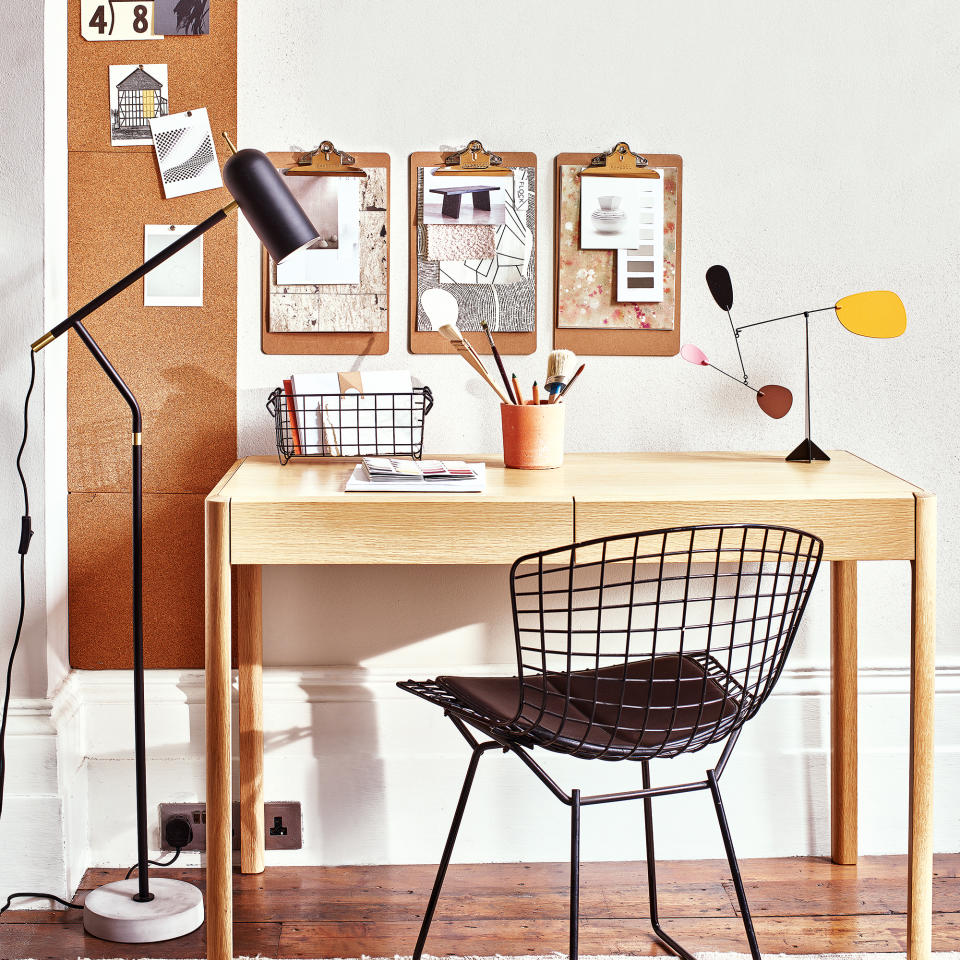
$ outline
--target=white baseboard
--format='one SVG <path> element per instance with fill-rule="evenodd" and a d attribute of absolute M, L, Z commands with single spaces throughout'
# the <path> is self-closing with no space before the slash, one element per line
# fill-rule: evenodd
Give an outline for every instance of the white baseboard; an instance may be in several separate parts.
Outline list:
<path fill-rule="evenodd" d="M 435 862 L 468 759 L 463 742 L 438 711 L 395 687 L 408 671 L 310 667 L 264 671 L 267 800 L 300 800 L 304 814 L 304 849 L 267 855 L 267 863 L 317 864 Z M 52 701 L 18 701 L 11 712 L 8 746 L 10 773 L 3 845 L 8 848 L 13 822 L 46 839 L 42 850 L 24 844 L 22 856 L 0 860 L 0 890 L 21 887 L 26 877 L 52 891 L 68 889 L 85 865 L 129 865 L 134 855 L 132 688 L 129 671 L 73 672 Z M 761 715 L 746 728 L 722 783 L 740 856 L 825 855 L 829 849 L 829 669 L 800 667 L 786 671 Z M 880 665 L 860 671 L 860 852 L 901 853 L 906 850 L 909 672 L 902 667 Z M 484 759 L 457 848 L 457 859 L 465 861 L 551 860 L 565 857 L 567 813 L 514 758 L 496 754 Z M 148 671 L 146 682 L 150 810 L 163 801 L 189 801 L 204 797 L 204 680 L 202 671 Z M 960 662 L 937 668 L 937 757 L 935 849 L 960 850 L 960 828 L 948 799 L 960 790 Z M 696 794 L 657 802 L 658 851 L 666 858 L 723 856 L 708 800 Z M 618 859 L 643 856 L 636 804 L 622 804 L 584 815 L 583 858 Z M 637 769 L 634 764 L 592 764 L 551 756 L 547 765 L 562 783 L 600 792 L 636 785 Z M 657 782 L 699 777 L 715 754 L 708 752 L 653 765 Z M 160 848 L 154 819 L 150 847 Z M 187 864 L 201 862 L 201 854 L 183 856 Z M 421 666 L 409 673 L 429 676 Z"/>

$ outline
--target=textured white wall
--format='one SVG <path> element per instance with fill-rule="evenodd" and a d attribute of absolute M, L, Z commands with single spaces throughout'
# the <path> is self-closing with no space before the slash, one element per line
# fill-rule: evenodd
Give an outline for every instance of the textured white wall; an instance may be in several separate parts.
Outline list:
<path fill-rule="evenodd" d="M 722 367 L 737 364 L 725 318 L 709 297 L 703 273 L 714 261 L 727 264 L 734 278 L 736 318 L 740 323 L 832 303 L 845 293 L 885 287 L 900 292 L 909 314 L 908 334 L 891 343 L 854 338 L 826 315 L 813 322 L 813 438 L 825 448 L 845 447 L 937 492 L 940 498 L 940 661 L 960 656 L 955 632 L 960 596 L 953 559 L 960 530 L 953 359 L 958 349 L 958 203 L 956 106 L 958 9 L 948 1 L 912 6 L 819 0 L 801 6 L 752 2 L 652 4 L 621 0 L 591 5 L 565 0 L 436 3 L 291 0 L 279 6 L 245 2 L 239 7 L 240 142 L 266 149 L 308 148 L 327 137 L 347 150 L 387 150 L 392 156 L 391 352 L 382 358 L 264 357 L 259 350 L 258 247 L 248 227 L 240 228 L 238 398 L 241 454 L 271 453 L 271 424 L 262 406 L 267 393 L 290 371 L 409 367 L 438 397 L 426 429 L 430 451 L 498 451 L 497 408 L 460 360 L 407 354 L 407 156 L 414 150 L 459 146 L 476 136 L 493 150 L 534 150 L 539 157 L 538 352 L 509 362 L 525 380 L 541 375 L 551 343 L 554 159 L 557 152 L 600 150 L 623 138 L 640 151 L 681 153 L 685 162 L 683 235 L 682 340 L 698 342 Z M 427 578 L 415 569 L 265 570 L 265 656 L 274 665 L 351 665 L 397 671 L 505 662 L 512 656 L 505 571 L 462 567 Z M 591 358 L 566 417 L 568 450 L 789 449 L 803 436 L 802 403 L 780 423 L 763 418 L 747 393 L 725 379 L 672 358 Z M 861 663 L 874 669 L 907 665 L 909 573 L 905 565 L 861 565 Z M 802 394 L 802 327 L 785 323 L 743 334 L 745 359 L 756 382 L 784 382 Z M 825 576 L 790 666 L 820 671 L 829 663 Z M 824 749 L 825 727 L 800 723 L 780 728 L 787 742 L 751 740 L 766 765 L 784 752 Z M 758 852 L 824 851 L 824 831 L 805 832 L 799 824 L 756 848 Z M 890 731 L 865 722 L 860 736 L 864 757 L 888 748 Z M 765 822 L 778 795 L 774 785 L 744 814 L 746 823 Z M 396 716 L 387 703 L 364 719 L 374 743 Z M 902 835 L 867 830 L 875 849 L 903 846 Z M 906 724 L 905 677 L 901 674 L 893 715 Z M 335 747 L 318 734 L 317 762 L 330 762 Z M 418 785 L 412 775 L 386 802 L 387 809 Z M 960 844 L 954 818 L 937 843 Z M 953 727 L 940 736 L 944 751 L 958 742 Z"/>
<path fill-rule="evenodd" d="M 346 149 L 385 149 L 392 155 L 391 351 L 386 357 L 265 357 L 259 350 L 257 245 L 248 227 L 241 230 L 239 377 L 240 454 L 271 452 L 271 425 L 262 405 L 266 395 L 289 371 L 408 366 L 433 389 L 438 401 L 427 423 L 427 446 L 436 452 L 499 450 L 497 409 L 461 360 L 407 354 L 407 157 L 412 150 L 459 145 L 477 135 L 492 149 L 532 149 L 539 155 L 539 348 L 536 356 L 508 360 L 527 379 L 542 373 L 551 342 L 554 157 L 558 151 L 599 149 L 625 137 L 636 149 L 681 153 L 685 161 L 683 237 L 682 338 L 699 343 L 720 365 L 737 366 L 726 319 L 711 300 L 702 276 L 710 263 L 725 262 L 732 272 L 739 323 L 833 302 L 850 291 L 890 287 L 901 294 L 909 315 L 908 333 L 896 342 L 854 338 L 827 315 L 813 322 L 813 436 L 823 447 L 847 447 L 939 493 L 943 567 L 948 570 L 960 531 L 952 410 L 956 391 L 950 358 L 958 348 L 956 273 L 960 187 L 953 168 L 960 137 L 944 115 L 954 106 L 958 71 L 954 3 L 928 3 L 919 8 L 818 2 L 797 7 L 751 3 L 653 5 L 613 0 L 590 9 L 566 0 L 440 4 L 295 0 L 279 6 L 240 4 L 240 139 L 266 149 L 315 146 L 325 136 Z M 569 450 L 692 449 L 790 449 L 803 435 L 803 404 L 778 423 L 761 416 L 748 393 L 721 377 L 671 358 L 592 358 L 566 416 Z M 863 654 L 867 662 L 905 656 L 906 571 L 872 566 L 863 570 Z M 747 367 L 758 382 L 784 382 L 802 394 L 802 327 L 784 323 L 742 335 Z M 332 648 L 304 635 L 317 612 L 297 620 L 294 609 L 310 595 L 268 575 L 268 612 L 289 595 L 282 626 L 267 612 L 268 650 L 280 662 L 326 662 Z M 941 646 L 945 655 L 958 650 L 948 626 L 960 615 L 960 587 L 948 573 L 940 589 Z M 362 589 L 391 601 L 395 573 L 370 571 Z M 823 663 L 827 648 L 823 630 L 797 653 Z M 429 603 L 412 605 L 424 636 L 436 632 Z M 322 582 L 330 573 L 295 574 L 294 583 Z M 372 652 L 351 642 L 352 663 Z M 407 577 L 407 591 L 423 578 Z"/>
<path fill-rule="evenodd" d="M 0 60 L 4 65 L 0 94 L 0 116 L 3 130 L 0 168 L 0 310 L 5 348 L 0 353 L 0 582 L 0 660 L 6 665 L 19 611 L 19 557 L 17 553 L 24 502 L 14 464 L 22 433 L 23 401 L 29 378 L 29 344 L 42 332 L 44 319 L 43 86 L 44 24 L 43 5 L 30 5 L 11 17 L 0 35 Z M 30 488 L 30 507 L 36 532 L 27 561 L 27 589 L 29 601 L 13 688 L 16 696 L 43 697 L 47 690 L 45 633 L 43 372 L 41 363 L 32 403 L 30 445 L 24 456 L 24 469 Z"/>

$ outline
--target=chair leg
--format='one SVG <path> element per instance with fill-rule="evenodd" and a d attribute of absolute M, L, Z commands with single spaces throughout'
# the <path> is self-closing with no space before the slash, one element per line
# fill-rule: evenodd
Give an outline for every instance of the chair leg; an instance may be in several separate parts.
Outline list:
<path fill-rule="evenodd" d="M 435 911 L 455 843 L 479 760 L 484 751 L 483 747 L 478 746 L 473 750 L 456 809 L 443 852 L 429 901 L 425 911 L 412 960 L 420 960 Z"/>
<path fill-rule="evenodd" d="M 752 919 L 730 833 L 720 793 L 715 770 L 708 770 L 707 775 L 727 856 L 731 870 L 733 880 L 751 954 L 753 960 L 762 960 L 756 937 Z"/>
<path fill-rule="evenodd" d="M 683 960 L 695 960 L 692 954 L 684 948 L 660 927 L 658 911 L 656 869 L 652 807 L 652 798 L 646 796 L 643 800 L 644 812 L 646 857 L 648 880 L 649 911 L 652 928 L 657 936 L 666 947 Z M 649 767 L 649 761 L 641 761 L 643 789 L 649 789 L 651 785 Z"/>
<path fill-rule="evenodd" d="M 580 839 L 580 815 L 581 809 L 579 789 L 573 789 L 571 793 L 571 844 L 570 887 L 569 946 L 569 960 L 577 960 L 578 955 L 579 895 Z"/>

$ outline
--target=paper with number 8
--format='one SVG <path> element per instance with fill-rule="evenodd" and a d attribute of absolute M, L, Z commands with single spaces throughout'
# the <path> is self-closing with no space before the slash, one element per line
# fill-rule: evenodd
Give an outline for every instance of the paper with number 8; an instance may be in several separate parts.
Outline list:
<path fill-rule="evenodd" d="M 151 39 L 162 40 L 163 36 L 154 33 L 154 0 L 81 0 L 81 33 L 84 39 L 93 41 L 104 40 L 144 40 Z"/>

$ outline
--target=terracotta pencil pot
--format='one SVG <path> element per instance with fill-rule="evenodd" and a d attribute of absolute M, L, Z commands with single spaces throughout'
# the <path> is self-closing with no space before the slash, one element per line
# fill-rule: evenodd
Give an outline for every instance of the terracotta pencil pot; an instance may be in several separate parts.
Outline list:
<path fill-rule="evenodd" d="M 525 405 L 501 404 L 504 463 L 506 467 L 524 469 L 548 469 L 560 467 L 563 463 L 564 441 L 564 405 L 558 402 L 553 404 Z"/>

